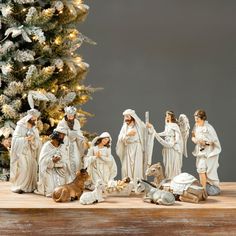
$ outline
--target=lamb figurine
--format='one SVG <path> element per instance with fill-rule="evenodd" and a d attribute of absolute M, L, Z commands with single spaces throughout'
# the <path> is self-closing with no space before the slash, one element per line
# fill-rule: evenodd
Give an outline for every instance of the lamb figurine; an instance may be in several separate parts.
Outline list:
<path fill-rule="evenodd" d="M 79 202 L 84 205 L 87 205 L 99 202 L 103 202 L 104 200 L 104 198 L 102 196 L 103 191 L 105 190 L 102 180 L 98 180 L 95 186 L 95 189 L 91 192 L 86 192 L 81 195 Z"/>

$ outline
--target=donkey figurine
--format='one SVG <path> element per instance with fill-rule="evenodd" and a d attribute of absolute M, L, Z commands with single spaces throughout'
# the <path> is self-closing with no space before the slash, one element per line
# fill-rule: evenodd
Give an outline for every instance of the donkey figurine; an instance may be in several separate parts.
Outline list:
<path fill-rule="evenodd" d="M 154 185 L 149 182 L 145 180 L 138 180 L 136 191 L 138 193 L 142 193 L 140 192 L 144 191 L 146 195 L 145 194 L 144 200 L 145 202 L 149 202 L 161 205 L 173 205 L 175 202 L 175 198 L 173 194 L 169 192 L 162 190 L 157 189 Z"/>

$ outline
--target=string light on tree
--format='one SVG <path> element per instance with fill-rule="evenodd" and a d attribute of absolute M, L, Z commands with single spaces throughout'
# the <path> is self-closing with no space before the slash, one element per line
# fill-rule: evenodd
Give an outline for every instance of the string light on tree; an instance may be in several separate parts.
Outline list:
<path fill-rule="evenodd" d="M 57 45 L 61 45 L 62 43 L 62 37 L 61 36 L 57 36 L 54 41 L 55 44 Z"/>
<path fill-rule="evenodd" d="M 88 11 L 81 10 L 78 6 L 85 6 L 81 0 L 46 1 L 20 0 L 15 1 L 5 1 L 0 7 L 3 20 L 1 22 L 1 33 L 6 36 L 1 42 L 1 48 L 7 40 L 12 43 L 6 46 L 7 50 L 3 56 L 1 49 L 0 77 L 4 83 L 0 79 L 1 87 L 0 101 L 4 101 L 8 106 L 0 113 L 0 133 L 5 124 L 9 120 L 16 124 L 19 117 L 24 115 L 27 110 L 31 107 L 35 107 L 41 111 L 41 130 L 43 135 L 48 135 L 55 127 L 55 123 L 59 121 L 63 116 L 63 110 L 65 106 L 80 106 L 90 99 L 92 92 L 83 84 L 88 68 L 81 70 L 79 66 L 84 63 L 82 57 L 78 56 L 77 48 L 84 42 L 89 42 L 88 37 L 84 36 L 77 29 L 80 22 L 84 21 L 87 15 Z M 22 88 L 21 93 L 9 92 L 9 86 L 11 82 L 22 83 Z M 50 122 L 50 118 L 54 118 L 55 122 Z M 16 57 L 17 53 L 23 56 Z M 17 104 L 17 112 L 14 111 Z M 75 97 L 72 93 L 76 93 Z M 18 116 L 14 116 L 15 112 Z"/>
<path fill-rule="evenodd" d="M 76 63 L 80 63 L 82 60 L 82 58 L 80 57 L 76 57 L 75 60 Z"/>
<path fill-rule="evenodd" d="M 75 2 L 75 4 L 82 4 L 84 2 L 81 0 L 74 0 Z"/>
<path fill-rule="evenodd" d="M 82 95 L 80 98 L 82 103 L 86 103 L 88 101 L 89 97 L 86 95 Z"/>
<path fill-rule="evenodd" d="M 82 90 L 82 86 L 78 85 L 77 88 L 77 90 Z"/>

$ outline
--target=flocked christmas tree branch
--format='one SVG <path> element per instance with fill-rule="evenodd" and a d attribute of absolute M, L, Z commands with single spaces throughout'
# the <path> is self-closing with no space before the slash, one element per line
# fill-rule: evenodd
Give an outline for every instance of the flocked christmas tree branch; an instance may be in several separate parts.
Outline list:
<path fill-rule="evenodd" d="M 83 111 L 80 107 L 91 98 L 91 94 L 97 89 L 84 85 L 84 80 L 88 71 L 89 65 L 83 61 L 82 57 L 77 52 L 78 48 L 85 42 L 95 44 L 92 40 L 82 34 L 77 28 L 79 23 L 85 20 L 86 16 L 88 15 L 89 7 L 80 0 L 43 1 L 37 0 L 8 0 L 4 1 L 0 1 L 0 28 L 2 33 L 0 37 L 0 103 L 1 107 L 0 114 L 0 134 L 7 135 L 14 127 L 16 121 L 22 117 L 29 108 L 36 108 L 40 110 L 42 114 L 39 124 L 40 131 L 44 134 L 48 134 L 63 116 L 63 108 L 68 105 L 75 105 L 78 109 L 83 121 L 89 113 Z"/>

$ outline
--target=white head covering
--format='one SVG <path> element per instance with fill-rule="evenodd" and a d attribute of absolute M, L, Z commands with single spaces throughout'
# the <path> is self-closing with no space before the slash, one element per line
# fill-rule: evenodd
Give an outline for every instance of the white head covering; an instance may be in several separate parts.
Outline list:
<path fill-rule="evenodd" d="M 31 109 L 27 111 L 27 114 L 30 115 L 34 116 L 38 118 L 41 114 L 37 109 Z"/>
<path fill-rule="evenodd" d="M 109 133 L 108 132 L 104 132 L 99 136 L 95 137 L 91 143 L 91 146 L 94 146 L 95 144 L 99 139 L 108 138 L 110 139 L 110 146 L 111 144 L 112 139 Z"/>
<path fill-rule="evenodd" d="M 25 116 L 17 122 L 17 125 L 26 125 L 27 123 L 33 116 L 38 118 L 41 114 L 37 109 L 31 109 L 27 111 L 27 115 Z"/>
<path fill-rule="evenodd" d="M 123 113 L 123 115 L 129 115 L 134 118 L 134 119 L 138 126 L 140 126 L 142 122 L 141 120 L 137 115 L 135 111 L 135 110 L 130 109 L 126 109 Z"/>
<path fill-rule="evenodd" d="M 77 111 L 76 107 L 72 106 L 67 106 L 69 107 L 65 107 L 64 112 L 65 110 L 66 115 L 75 115 Z"/>
<path fill-rule="evenodd" d="M 58 127 L 53 130 L 54 131 L 65 134 L 66 136 L 67 134 L 67 130 L 65 128 L 61 127 Z"/>

